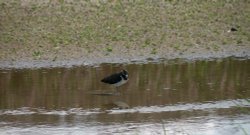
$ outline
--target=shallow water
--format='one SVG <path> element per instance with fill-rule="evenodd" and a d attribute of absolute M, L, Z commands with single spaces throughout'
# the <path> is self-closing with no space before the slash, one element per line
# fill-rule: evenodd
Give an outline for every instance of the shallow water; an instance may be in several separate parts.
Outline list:
<path fill-rule="evenodd" d="M 159 62 L 143 64 L 103 64 L 99 66 L 92 67 L 88 66 L 68 68 L 38 69 L 22 69 L 17 70 L 13 69 L 0 70 L 0 135 L 27 135 L 32 134 L 41 135 L 48 134 L 53 135 L 103 134 L 141 134 L 145 135 L 150 134 L 193 134 L 202 135 L 221 134 L 225 135 L 232 134 L 241 134 L 250 133 L 250 60 L 229 58 L 225 59 L 205 61 L 191 61 L 187 62 L 178 60 L 170 62 L 163 61 Z M 111 73 L 119 71 L 124 68 L 129 71 L 129 82 L 119 88 L 119 95 L 110 95 L 115 89 L 108 85 L 101 83 L 100 79 Z"/>

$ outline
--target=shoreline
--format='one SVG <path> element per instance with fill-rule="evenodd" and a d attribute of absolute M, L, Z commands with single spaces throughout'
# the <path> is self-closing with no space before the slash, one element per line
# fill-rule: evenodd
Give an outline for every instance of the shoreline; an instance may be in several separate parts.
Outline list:
<path fill-rule="evenodd" d="M 144 63 L 154 62 L 167 61 L 172 61 L 177 59 L 181 59 L 181 61 L 207 60 L 214 59 L 221 59 L 231 57 L 247 59 L 250 59 L 250 47 L 246 46 L 230 46 L 221 46 L 219 51 L 209 50 L 205 51 L 200 48 L 195 48 L 201 51 L 195 51 L 193 47 L 191 50 L 185 51 L 166 51 L 164 55 L 164 51 L 157 55 L 133 55 L 125 52 L 122 56 L 119 52 L 114 52 L 107 56 L 94 56 L 97 52 L 90 55 L 86 55 L 85 57 L 73 58 L 64 59 L 59 57 L 58 60 L 48 60 L 44 59 L 36 60 L 25 59 L 19 60 L 0 60 L 0 69 L 24 69 L 28 68 L 32 69 L 41 68 L 55 68 L 64 67 L 68 68 L 76 66 L 97 66 L 101 64 L 107 64 L 105 63 L 114 64 L 121 64 Z"/>

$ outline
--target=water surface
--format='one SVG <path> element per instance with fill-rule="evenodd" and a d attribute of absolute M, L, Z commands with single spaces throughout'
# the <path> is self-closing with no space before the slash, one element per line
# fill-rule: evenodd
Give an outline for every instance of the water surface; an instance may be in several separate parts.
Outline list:
<path fill-rule="evenodd" d="M 49 134 L 51 135 L 72 134 L 76 135 L 81 134 L 151 134 L 198 134 L 202 135 L 211 134 L 244 134 L 250 131 L 250 60 L 228 58 L 228 59 L 197 61 L 175 61 L 171 62 L 163 61 L 154 63 L 120 64 L 103 64 L 99 66 L 92 67 L 88 66 L 68 68 L 36 69 L 4 69 L 0 70 L 0 133 L 4 135 L 34 134 L 39 135 Z M 128 70 L 129 74 L 129 82 L 119 88 L 119 95 L 95 95 L 92 93 L 112 93 L 115 89 L 108 85 L 101 83 L 100 79 L 111 73 L 120 71 L 123 68 Z M 124 108 L 123 104 L 129 106 Z"/>

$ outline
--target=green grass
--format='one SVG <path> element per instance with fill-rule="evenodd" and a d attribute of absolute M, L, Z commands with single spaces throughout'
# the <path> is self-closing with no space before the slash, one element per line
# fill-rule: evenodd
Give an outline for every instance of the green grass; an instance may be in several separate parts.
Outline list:
<path fill-rule="evenodd" d="M 230 1 L 212 1 L 206 0 L 202 1 L 196 0 L 191 1 L 187 0 L 182 1 L 176 0 L 172 0 L 146 1 L 142 0 L 132 1 L 112 0 L 108 1 L 82 1 L 60 0 L 52 0 L 47 2 L 35 0 L 22 1 L 10 0 L 0 0 L 0 45 L 3 46 L 0 53 L 4 53 L 8 56 L 8 49 L 13 47 L 21 48 L 29 54 L 33 56 L 33 52 L 28 50 L 37 50 L 38 45 L 43 53 L 55 53 L 51 50 L 55 47 L 60 47 L 82 48 L 93 51 L 100 51 L 95 48 L 104 48 L 102 50 L 114 53 L 113 48 L 126 46 L 126 49 L 137 48 L 141 50 L 149 48 L 152 50 L 151 54 L 157 54 L 158 50 L 163 47 L 175 48 L 177 50 L 181 50 L 185 44 L 194 45 L 197 41 L 199 46 L 225 45 L 229 44 L 250 45 L 250 23 L 250 5 L 249 1 L 244 0 Z M 233 26 L 237 26 L 241 31 L 232 33 L 225 32 Z M 107 48 L 102 45 L 110 45 Z"/>
<path fill-rule="evenodd" d="M 107 46 L 109 47 L 106 47 L 106 51 L 108 52 L 112 52 L 112 50 L 113 50 L 111 46 Z"/>
<path fill-rule="evenodd" d="M 38 51 L 34 51 L 33 54 L 34 59 L 40 59 L 42 55 L 42 52 Z"/>
<path fill-rule="evenodd" d="M 156 48 L 152 48 L 151 53 L 152 54 L 157 54 L 157 49 Z"/>

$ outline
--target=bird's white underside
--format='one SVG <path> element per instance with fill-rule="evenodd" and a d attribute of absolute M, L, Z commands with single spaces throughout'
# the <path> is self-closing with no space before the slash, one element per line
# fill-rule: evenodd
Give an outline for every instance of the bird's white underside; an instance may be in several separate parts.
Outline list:
<path fill-rule="evenodd" d="M 115 87 L 118 87 L 124 84 L 128 81 L 128 80 L 129 79 L 125 80 L 121 77 L 122 80 L 120 82 L 113 84 Z"/>

